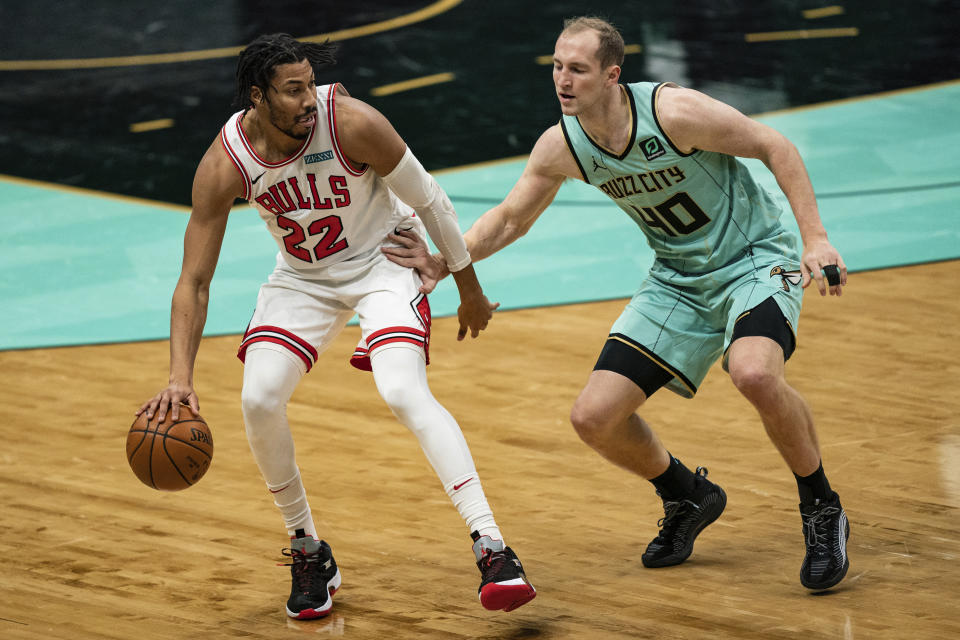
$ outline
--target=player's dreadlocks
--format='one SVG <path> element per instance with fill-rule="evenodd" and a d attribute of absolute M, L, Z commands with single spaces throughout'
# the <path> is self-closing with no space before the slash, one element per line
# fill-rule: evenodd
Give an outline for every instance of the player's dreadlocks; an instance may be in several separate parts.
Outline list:
<path fill-rule="evenodd" d="M 240 52 L 236 71 L 237 91 L 235 98 L 236 105 L 245 109 L 253 107 L 250 96 L 251 88 L 256 85 L 266 94 L 276 66 L 308 60 L 315 71 L 322 67 L 334 64 L 336 47 L 328 41 L 320 43 L 308 43 L 299 41 L 285 33 L 277 33 L 258 37 Z"/>

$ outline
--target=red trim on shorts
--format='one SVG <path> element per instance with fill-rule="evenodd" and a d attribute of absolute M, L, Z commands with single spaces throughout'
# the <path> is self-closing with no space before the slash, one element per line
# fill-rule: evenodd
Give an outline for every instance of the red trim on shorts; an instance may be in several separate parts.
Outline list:
<path fill-rule="evenodd" d="M 427 336 L 426 332 L 421 330 L 403 326 L 396 326 L 382 329 L 372 333 L 365 339 L 368 349 L 373 350 L 381 342 L 385 340 L 390 341 L 397 339 L 405 339 L 409 341 L 413 341 L 424 342 Z M 413 334 L 412 336 L 399 334 Z M 391 338 L 394 334 L 398 334 L 395 337 Z"/>
<path fill-rule="evenodd" d="M 278 327 L 267 325 L 262 325 L 247 330 L 239 348 L 237 356 L 241 362 L 245 362 L 246 351 L 250 345 L 259 342 L 268 342 L 283 346 L 299 357 L 304 363 L 308 372 L 316 361 L 318 357 L 317 351 L 308 342 L 288 331 Z"/>
<path fill-rule="evenodd" d="M 425 351 L 427 364 L 429 364 L 429 346 L 431 333 L 432 319 L 432 314 L 428 298 L 426 294 L 421 293 L 410 303 L 425 329 L 425 344 L 424 351 Z"/>
<path fill-rule="evenodd" d="M 358 346 L 350 360 L 351 365 L 363 371 L 372 371 L 372 366 L 370 362 L 370 356 L 375 349 L 394 343 L 405 343 L 412 344 L 422 347 L 427 364 L 429 364 L 429 333 L 421 330 L 403 326 L 395 326 L 382 329 L 372 333 Z"/>

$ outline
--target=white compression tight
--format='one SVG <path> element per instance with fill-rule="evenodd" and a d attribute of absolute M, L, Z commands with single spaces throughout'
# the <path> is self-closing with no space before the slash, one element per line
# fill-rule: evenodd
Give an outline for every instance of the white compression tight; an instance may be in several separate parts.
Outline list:
<path fill-rule="evenodd" d="M 422 352 L 417 348 L 409 348 L 402 344 L 379 348 L 371 356 L 371 363 L 376 384 L 379 392 L 394 414 L 417 438 L 421 447 L 469 530 L 498 539 L 503 539 L 484 494 L 469 448 L 458 424 L 448 411 L 434 398 L 427 383 L 426 366 Z"/>
<path fill-rule="evenodd" d="M 266 484 L 283 516 L 288 533 L 293 537 L 297 529 L 303 529 L 309 536 L 318 537 L 295 458 L 295 449 L 286 413 L 287 404 L 303 374 L 302 366 L 293 360 L 294 356 L 271 349 L 251 348 L 246 353 L 241 401 L 248 443 Z"/>
<path fill-rule="evenodd" d="M 420 350 L 401 346 L 375 350 L 371 362 L 378 390 L 399 420 L 413 432 L 469 530 L 498 539 L 502 538 L 486 499 L 467 444 L 456 421 L 433 397 L 427 384 L 425 364 Z M 286 406 L 303 373 L 302 367 L 288 354 L 270 349 L 250 348 L 246 356 L 242 397 L 242 406 L 248 440 L 256 462 L 291 535 L 298 529 L 318 538 L 295 458 L 294 445 L 286 415 Z"/>

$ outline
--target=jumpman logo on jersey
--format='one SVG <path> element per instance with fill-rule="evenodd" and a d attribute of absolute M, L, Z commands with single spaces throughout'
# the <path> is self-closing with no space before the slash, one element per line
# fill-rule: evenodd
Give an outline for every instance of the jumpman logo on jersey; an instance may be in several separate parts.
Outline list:
<path fill-rule="evenodd" d="M 602 162 L 598 162 L 597 158 L 591 154 L 591 156 L 593 163 L 593 171 L 596 172 L 600 169 L 608 170 L 606 166 Z"/>

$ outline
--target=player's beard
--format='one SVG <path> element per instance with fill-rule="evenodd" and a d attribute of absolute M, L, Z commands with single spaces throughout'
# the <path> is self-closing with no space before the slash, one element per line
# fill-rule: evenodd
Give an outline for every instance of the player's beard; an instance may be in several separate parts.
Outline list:
<path fill-rule="evenodd" d="M 294 118 L 292 124 L 285 126 L 285 124 L 278 121 L 275 115 L 271 113 L 270 118 L 271 124 L 286 135 L 297 140 L 305 140 L 310 134 L 313 127 L 305 127 L 299 124 L 297 120 L 302 116 L 298 116 Z M 318 110 L 314 109 L 303 115 L 307 116 L 312 115 L 316 116 Z M 303 132 L 297 132 L 296 127 L 304 127 Z M 317 123 L 315 119 L 314 126 Z"/>

